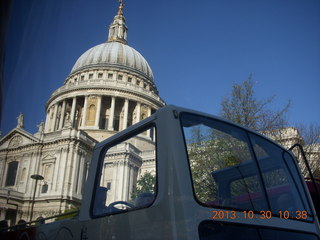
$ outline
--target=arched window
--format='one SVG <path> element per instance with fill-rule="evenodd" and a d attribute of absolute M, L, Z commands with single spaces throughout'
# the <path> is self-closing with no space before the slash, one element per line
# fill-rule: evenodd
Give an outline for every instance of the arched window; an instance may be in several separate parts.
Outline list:
<path fill-rule="evenodd" d="M 16 177 L 17 173 L 18 165 L 18 161 L 14 161 L 9 163 L 8 164 L 8 168 L 7 173 L 5 186 L 14 186 L 15 184 Z"/>

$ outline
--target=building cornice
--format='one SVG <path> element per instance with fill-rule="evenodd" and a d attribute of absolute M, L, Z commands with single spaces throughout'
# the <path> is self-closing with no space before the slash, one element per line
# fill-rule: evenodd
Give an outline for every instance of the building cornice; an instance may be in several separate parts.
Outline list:
<path fill-rule="evenodd" d="M 41 142 L 30 143 L 22 145 L 12 148 L 8 148 L 0 149 L 0 154 L 3 153 L 11 154 L 22 153 L 31 149 L 38 150 L 40 146 L 41 147 L 42 147 L 44 151 L 46 148 L 56 147 L 55 146 L 63 144 L 67 144 L 71 142 L 77 143 L 81 143 L 81 145 L 88 149 L 92 150 L 97 142 L 96 140 L 91 137 L 82 130 L 76 130 L 77 134 L 73 136 L 68 135 L 66 136 L 61 136 L 61 133 L 57 132 L 51 133 L 45 133 L 44 136 L 43 141 Z M 82 139 L 80 135 L 85 135 L 86 139 Z M 56 136 L 52 138 L 51 138 L 50 134 Z"/>

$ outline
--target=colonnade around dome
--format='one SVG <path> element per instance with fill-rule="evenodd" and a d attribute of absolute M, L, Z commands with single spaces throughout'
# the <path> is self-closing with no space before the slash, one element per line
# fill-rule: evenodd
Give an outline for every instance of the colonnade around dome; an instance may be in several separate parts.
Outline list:
<path fill-rule="evenodd" d="M 92 94 L 94 95 L 76 96 L 71 98 L 67 98 L 55 103 L 48 109 L 47 114 L 45 128 L 45 132 L 48 133 L 61 130 L 61 129 L 69 127 L 79 129 L 90 129 L 114 131 L 120 131 L 148 117 L 155 112 L 155 109 L 147 105 L 124 97 L 107 96 Z"/>

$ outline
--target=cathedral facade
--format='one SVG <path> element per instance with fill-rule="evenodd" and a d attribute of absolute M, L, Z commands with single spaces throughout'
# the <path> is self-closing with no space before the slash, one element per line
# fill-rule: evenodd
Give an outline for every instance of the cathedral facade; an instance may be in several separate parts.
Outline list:
<path fill-rule="evenodd" d="M 46 104 L 46 120 L 39 125 L 38 133 L 32 134 L 24 130 L 22 113 L 18 118 L 18 126 L 0 139 L 0 220 L 7 219 L 11 225 L 22 219 L 27 221 L 59 214 L 80 204 L 87 174 L 95 144 L 136 123 L 151 115 L 158 109 L 166 104 L 160 97 L 154 79 L 152 71 L 148 63 L 140 53 L 127 44 L 127 28 L 123 11 L 123 6 L 121 2 L 118 11 L 109 28 L 108 39 L 103 43 L 93 47 L 81 55 L 78 59 L 61 87 L 54 91 Z M 126 163 L 128 172 L 132 171 L 137 178 L 141 172 L 148 171 L 153 172 L 150 163 L 154 160 L 152 155 L 140 155 L 138 165 L 131 162 Z M 152 144 L 153 132 L 148 131 L 138 144 L 134 147 L 134 151 L 139 151 L 139 147 Z M 117 172 L 119 167 L 115 160 L 109 167 L 108 171 Z M 117 176 L 113 175 L 114 177 L 105 182 L 106 186 L 111 186 L 112 181 L 116 181 Z M 44 179 L 36 180 L 31 178 L 33 174 L 41 175 Z M 106 156 L 106 162 L 111 163 L 110 156 Z"/>

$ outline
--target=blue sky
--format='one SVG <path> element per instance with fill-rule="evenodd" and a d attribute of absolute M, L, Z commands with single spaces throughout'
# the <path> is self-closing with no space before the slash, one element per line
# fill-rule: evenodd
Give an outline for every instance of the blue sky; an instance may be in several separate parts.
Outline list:
<path fill-rule="evenodd" d="M 242 82 L 253 72 L 257 98 L 266 98 L 273 95 L 277 96 L 272 107 L 277 110 L 291 99 L 292 105 L 288 117 L 289 123 L 319 123 L 320 115 L 320 1 L 316 0 L 185 0 L 163 0 L 159 1 L 141 0 L 125 0 L 124 14 L 127 20 L 129 45 L 139 51 L 146 59 L 152 68 L 161 97 L 168 103 L 214 114 L 219 114 L 221 101 L 224 96 L 230 94 L 233 84 Z M 18 124 L 16 118 L 22 111 L 25 116 L 25 129 L 33 133 L 37 130 L 36 124 L 45 119 L 45 104 L 53 91 L 60 87 L 70 72 L 73 65 L 81 54 L 91 47 L 99 44 L 106 40 L 109 25 L 117 11 L 118 1 L 114 0 L 45 0 L 15 0 L 7 36 L 3 98 L 4 104 L 2 114 L 1 130 L 4 135 Z"/>

